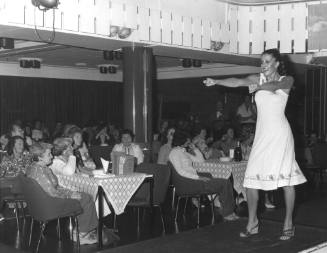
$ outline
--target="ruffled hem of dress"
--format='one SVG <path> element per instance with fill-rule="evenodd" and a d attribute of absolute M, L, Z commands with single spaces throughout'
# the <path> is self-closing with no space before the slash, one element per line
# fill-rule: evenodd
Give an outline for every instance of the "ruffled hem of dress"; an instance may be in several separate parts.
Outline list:
<path fill-rule="evenodd" d="M 302 175 L 296 175 L 289 178 L 280 179 L 274 180 L 265 180 L 253 178 L 245 178 L 244 181 L 243 185 L 245 188 L 256 189 L 264 190 L 268 191 L 271 190 L 275 190 L 278 188 L 288 186 L 293 186 L 305 183 L 307 181 L 305 177 Z"/>

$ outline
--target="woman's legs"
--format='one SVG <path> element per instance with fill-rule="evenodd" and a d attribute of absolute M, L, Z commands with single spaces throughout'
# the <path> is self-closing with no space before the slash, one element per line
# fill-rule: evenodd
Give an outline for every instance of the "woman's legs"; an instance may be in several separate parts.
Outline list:
<path fill-rule="evenodd" d="M 255 189 L 247 188 L 246 191 L 248 206 L 248 211 L 249 215 L 248 219 L 247 230 L 249 231 L 257 224 L 258 220 L 257 215 L 257 209 L 259 196 L 258 191 L 259 190 Z"/>
<path fill-rule="evenodd" d="M 285 186 L 284 188 L 283 186 L 285 202 L 286 207 L 286 211 L 284 223 L 284 230 L 292 228 L 293 224 L 292 217 L 294 208 L 295 198 L 295 191 L 294 186 Z"/>

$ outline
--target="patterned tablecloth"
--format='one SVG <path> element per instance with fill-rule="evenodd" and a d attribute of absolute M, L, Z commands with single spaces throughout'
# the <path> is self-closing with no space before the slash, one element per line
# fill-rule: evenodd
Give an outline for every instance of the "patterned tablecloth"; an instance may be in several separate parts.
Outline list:
<path fill-rule="evenodd" d="M 76 174 L 72 176 L 58 176 L 59 184 L 64 187 L 69 189 L 87 193 L 91 195 L 95 201 L 98 191 L 98 187 L 101 186 L 114 210 L 116 215 L 122 214 L 124 211 L 127 204 L 136 191 L 140 186 L 143 182 L 146 177 L 151 176 L 146 174 L 140 173 L 134 173 L 132 174 L 115 176 L 106 178 L 99 178 L 91 177 L 80 174 Z"/>
<path fill-rule="evenodd" d="M 242 193 L 245 198 L 245 189 L 243 186 L 244 177 L 247 164 L 247 162 L 246 161 L 238 162 L 221 162 L 218 160 L 208 160 L 205 162 L 194 162 L 193 165 L 195 167 L 198 172 L 206 172 L 211 173 L 214 178 L 221 178 L 228 179 L 232 174 L 233 178 L 234 186 L 235 191 L 239 194 Z"/>

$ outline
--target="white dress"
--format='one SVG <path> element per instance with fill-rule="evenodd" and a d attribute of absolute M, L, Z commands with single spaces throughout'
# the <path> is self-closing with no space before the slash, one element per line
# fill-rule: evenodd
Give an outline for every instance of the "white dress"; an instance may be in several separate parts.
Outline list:
<path fill-rule="evenodd" d="M 306 180 L 297 163 L 295 160 L 294 141 L 291 129 L 284 113 L 288 98 L 288 95 L 282 90 L 271 91 L 259 90 L 255 95 L 255 99 L 257 107 L 257 119 L 255 136 L 253 145 L 248 162 L 244 180 L 244 187 L 254 189 L 273 190 L 279 187 L 290 186 L 304 183 Z M 260 83 L 264 83 L 264 78 L 260 76 Z"/>

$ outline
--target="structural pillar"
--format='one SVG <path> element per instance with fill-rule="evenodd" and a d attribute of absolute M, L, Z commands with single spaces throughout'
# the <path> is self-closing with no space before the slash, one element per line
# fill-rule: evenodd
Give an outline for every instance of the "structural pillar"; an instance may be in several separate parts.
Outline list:
<path fill-rule="evenodd" d="M 154 64 L 152 48 L 138 47 L 123 47 L 123 86 L 124 120 L 124 127 L 132 130 L 135 134 L 135 142 L 140 143 L 148 143 L 151 141 L 152 131 L 152 85 L 154 70 Z"/>

